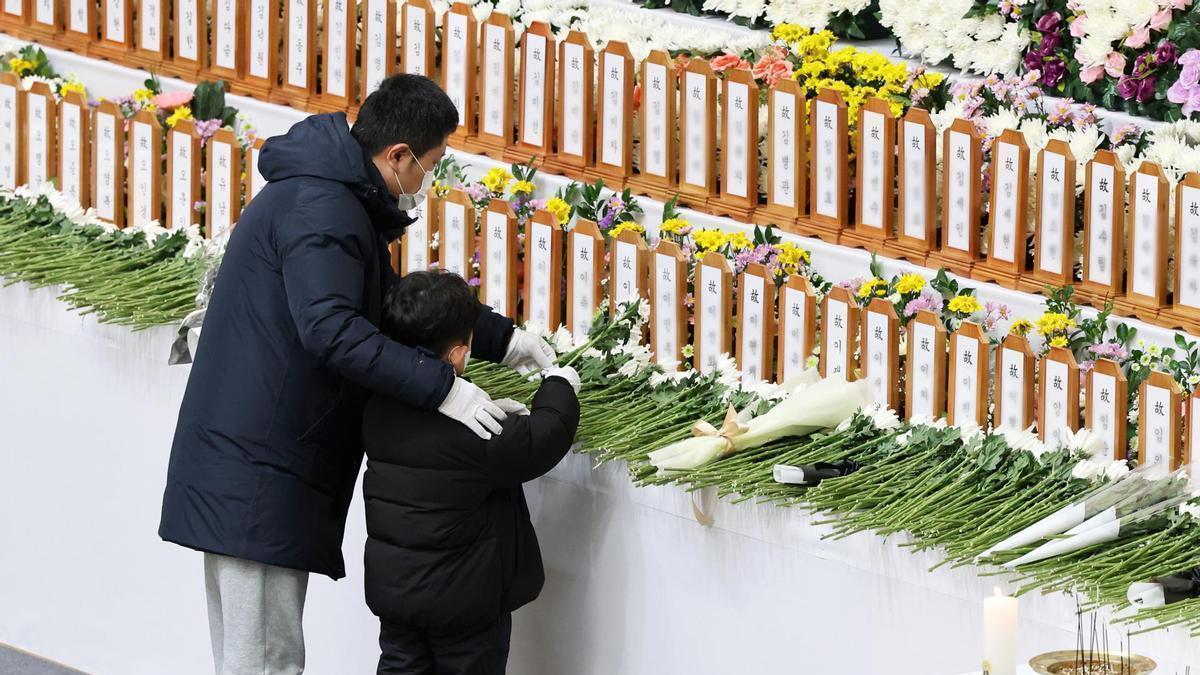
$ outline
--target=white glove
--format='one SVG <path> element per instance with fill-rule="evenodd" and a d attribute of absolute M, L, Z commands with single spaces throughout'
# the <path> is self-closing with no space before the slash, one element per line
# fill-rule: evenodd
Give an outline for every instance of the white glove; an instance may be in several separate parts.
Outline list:
<path fill-rule="evenodd" d="M 456 378 L 449 393 L 438 409 L 440 413 L 465 425 L 481 438 L 487 440 L 502 430 L 501 422 L 508 417 L 504 410 L 497 406 L 486 392 L 474 384 L 461 378 Z"/>
<path fill-rule="evenodd" d="M 549 377 L 556 376 L 565 379 L 577 395 L 580 391 L 581 381 L 577 372 L 569 366 L 551 368 L 545 372 L 545 377 Z"/>
<path fill-rule="evenodd" d="M 512 399 L 494 399 L 494 404 L 500 408 L 506 413 L 510 414 L 525 415 L 529 415 L 530 411 L 527 406 L 520 402 Z"/>
<path fill-rule="evenodd" d="M 519 329 L 515 329 L 509 342 L 501 364 L 512 368 L 523 375 L 536 371 L 552 367 L 556 356 L 551 346 L 543 339 L 526 331 Z"/>

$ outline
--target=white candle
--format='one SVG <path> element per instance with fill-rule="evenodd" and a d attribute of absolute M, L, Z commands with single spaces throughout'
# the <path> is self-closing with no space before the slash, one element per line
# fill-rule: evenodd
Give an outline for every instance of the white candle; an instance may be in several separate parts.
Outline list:
<path fill-rule="evenodd" d="M 1000 588 L 995 588 L 993 596 L 983 599 L 984 619 L 983 675 L 1016 675 L 1016 635 L 1018 620 L 1018 598 L 1001 595 Z"/>

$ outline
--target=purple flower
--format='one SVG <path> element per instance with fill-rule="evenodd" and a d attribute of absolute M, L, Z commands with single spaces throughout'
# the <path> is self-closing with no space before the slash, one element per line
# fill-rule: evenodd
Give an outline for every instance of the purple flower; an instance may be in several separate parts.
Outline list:
<path fill-rule="evenodd" d="M 1045 62 L 1042 72 L 1042 76 L 1041 80 L 1042 84 L 1048 87 L 1055 87 L 1063 78 L 1066 72 L 1066 67 L 1064 62 L 1060 58 Z"/>
<path fill-rule="evenodd" d="M 1117 83 L 1117 93 L 1125 100 L 1130 100 L 1136 97 L 1138 93 L 1138 82 L 1133 78 L 1124 74 Z"/>
<path fill-rule="evenodd" d="M 855 293 L 866 280 L 861 277 L 855 277 L 855 278 L 844 280 L 835 284 L 839 287 L 847 289 Z"/>
<path fill-rule="evenodd" d="M 468 280 L 468 285 L 472 287 L 477 287 L 481 286 L 481 277 L 473 277 Z"/>
<path fill-rule="evenodd" d="M 1128 356 L 1127 350 L 1119 344 L 1115 343 L 1106 343 L 1102 344 L 1089 346 L 1088 350 L 1098 358 L 1105 358 L 1114 360 L 1119 362 L 1125 360 Z"/>
<path fill-rule="evenodd" d="M 1154 60 L 1156 65 L 1160 67 L 1166 65 L 1174 64 L 1178 56 L 1178 51 L 1176 46 L 1168 40 L 1163 40 L 1158 46 L 1154 54 Z"/>
<path fill-rule="evenodd" d="M 1055 30 L 1059 25 L 1062 18 L 1060 14 L 1056 11 L 1042 16 L 1037 20 L 1036 25 L 1037 30 L 1044 33 Z"/>
<path fill-rule="evenodd" d="M 616 211 L 609 211 L 603 216 L 597 224 L 600 230 L 607 231 L 612 225 L 617 215 Z"/>
<path fill-rule="evenodd" d="M 1136 123 L 1127 123 L 1115 129 L 1111 138 L 1111 142 L 1114 146 L 1119 145 L 1132 137 L 1138 136 L 1143 132 Z"/>
<path fill-rule="evenodd" d="M 907 317 L 914 317 L 919 311 L 926 310 L 938 312 L 942 307 L 942 300 L 940 297 L 931 295 L 926 293 L 923 293 L 917 297 L 911 300 L 905 305 L 904 314 Z"/>
<path fill-rule="evenodd" d="M 1153 64 L 1154 55 L 1149 52 L 1143 52 L 1135 59 L 1133 68 L 1132 75 L 1137 76 L 1143 75 L 1150 71 Z"/>
<path fill-rule="evenodd" d="M 1138 82 L 1137 97 L 1138 103 L 1145 103 L 1153 99 L 1155 95 L 1156 75 L 1149 75 Z"/>
<path fill-rule="evenodd" d="M 1023 62 L 1026 69 L 1028 72 L 1040 71 L 1044 62 L 1043 56 L 1038 52 L 1034 50 L 1029 50 L 1023 58 Z"/>
<path fill-rule="evenodd" d="M 1059 32 L 1045 34 L 1039 45 L 1038 51 L 1043 56 L 1050 56 L 1061 46 L 1062 38 Z"/>

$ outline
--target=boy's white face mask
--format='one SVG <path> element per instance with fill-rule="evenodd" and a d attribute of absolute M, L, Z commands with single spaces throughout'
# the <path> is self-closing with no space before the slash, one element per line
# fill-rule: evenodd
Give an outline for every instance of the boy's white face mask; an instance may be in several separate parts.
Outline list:
<path fill-rule="evenodd" d="M 421 185 L 417 192 L 411 194 L 403 192 L 404 187 L 398 174 L 393 170 L 394 177 L 401 192 L 397 199 L 397 207 L 403 211 L 411 211 L 417 208 L 420 203 L 424 201 L 426 195 L 432 187 L 434 179 L 432 172 L 425 170 L 414 153 L 410 149 L 410 154 L 412 154 L 414 161 L 423 172 L 423 176 Z"/>

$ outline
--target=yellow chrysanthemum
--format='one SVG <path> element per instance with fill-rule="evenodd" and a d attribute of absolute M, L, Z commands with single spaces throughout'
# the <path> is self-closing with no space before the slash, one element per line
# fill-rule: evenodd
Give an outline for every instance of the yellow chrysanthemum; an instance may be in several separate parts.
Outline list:
<path fill-rule="evenodd" d="M 772 38 L 790 44 L 794 43 L 811 34 L 811 31 L 806 27 L 798 24 L 790 23 L 780 23 L 775 26 L 772 31 Z"/>
<path fill-rule="evenodd" d="M 947 307 L 950 311 L 965 315 L 974 313 L 982 310 L 982 306 L 978 300 L 973 296 L 969 295 L 960 295 L 950 300 Z"/>
<path fill-rule="evenodd" d="M 24 75 L 28 71 L 33 70 L 34 66 L 33 62 L 17 57 L 13 57 L 8 63 L 10 70 L 19 75 Z"/>
<path fill-rule="evenodd" d="M 554 216 L 559 225 L 565 225 L 569 219 L 571 210 L 571 206 L 564 200 L 558 197 L 553 197 L 548 200 L 545 209 Z"/>
<path fill-rule="evenodd" d="M 608 233 L 611 237 L 615 238 L 621 233 L 627 231 L 633 232 L 640 235 L 644 233 L 644 228 L 641 224 L 631 221 L 623 222 L 610 229 Z"/>
<path fill-rule="evenodd" d="M 682 218 L 670 218 L 662 222 L 660 226 L 660 232 L 670 234 L 680 234 L 690 227 L 690 223 L 686 220 Z"/>
<path fill-rule="evenodd" d="M 189 106 L 178 106 L 165 121 L 168 127 L 174 128 L 180 120 L 189 120 L 193 119 L 192 111 Z"/>
<path fill-rule="evenodd" d="M 142 87 L 133 92 L 132 97 L 135 102 L 145 104 L 150 104 L 154 96 L 154 92 L 147 88 Z"/>
<path fill-rule="evenodd" d="M 836 40 L 832 32 L 826 30 L 810 34 L 802 38 L 798 41 L 797 50 L 806 56 L 815 56 L 819 54 L 827 52 L 829 48 Z"/>
<path fill-rule="evenodd" d="M 885 280 L 877 278 L 873 278 L 862 283 L 859 288 L 856 294 L 858 298 L 863 299 L 869 298 L 877 294 L 886 294 L 887 284 Z"/>
<path fill-rule="evenodd" d="M 701 252 L 708 251 L 715 251 L 725 245 L 728 241 L 728 235 L 724 232 L 718 229 L 703 229 L 695 231 L 693 238 L 698 248 Z"/>
<path fill-rule="evenodd" d="M 1049 342 L 1050 347 L 1067 347 L 1069 343 L 1068 344 L 1068 339 L 1064 336 L 1059 336 L 1052 338 Z"/>
<path fill-rule="evenodd" d="M 63 82 L 60 86 L 60 95 L 64 96 L 70 93 L 76 93 L 86 97 L 86 90 L 82 82 L 75 80 Z"/>
<path fill-rule="evenodd" d="M 914 273 L 909 273 L 901 276 L 896 284 L 896 291 L 902 294 L 919 292 L 925 287 L 925 280 L 921 275 Z"/>
<path fill-rule="evenodd" d="M 513 177 L 507 170 L 501 167 L 495 167 L 487 172 L 481 180 L 483 185 L 494 194 L 502 193 L 506 188 Z"/>
<path fill-rule="evenodd" d="M 1026 336 L 1034 327 L 1032 322 L 1026 319 L 1017 319 L 1010 325 L 1009 334 L 1020 336 Z"/>
<path fill-rule="evenodd" d="M 1046 312 L 1037 322 L 1038 333 L 1044 337 L 1066 332 L 1076 326 L 1075 321 L 1069 318 L 1066 314 L 1053 312 Z"/>
<path fill-rule="evenodd" d="M 513 184 L 511 190 L 514 195 L 522 194 L 527 195 L 532 194 L 535 188 L 534 184 L 530 181 L 524 180 L 520 180 Z"/>
<path fill-rule="evenodd" d="M 735 250 L 742 250 L 754 247 L 753 246 L 753 242 L 742 232 L 738 231 L 731 234 L 727 237 L 727 243 Z"/>
<path fill-rule="evenodd" d="M 780 264 L 786 267 L 796 267 L 802 263 L 807 264 L 810 260 L 810 256 L 808 251 L 790 242 L 785 242 L 777 245 L 777 257 Z"/>

